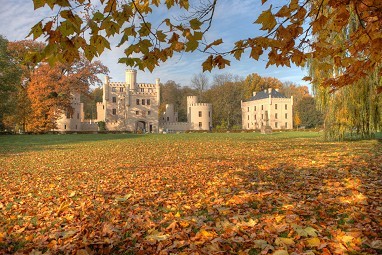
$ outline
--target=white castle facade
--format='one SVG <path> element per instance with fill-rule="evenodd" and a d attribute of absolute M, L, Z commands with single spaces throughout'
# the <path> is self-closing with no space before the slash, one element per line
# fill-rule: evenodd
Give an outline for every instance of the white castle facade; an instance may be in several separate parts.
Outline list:
<path fill-rule="evenodd" d="M 156 133 L 163 131 L 172 132 L 192 130 L 210 130 L 212 123 L 212 105 L 205 103 L 198 103 L 198 99 L 195 95 L 187 97 L 187 122 L 178 122 L 177 114 L 174 110 L 174 106 L 170 104 L 166 105 L 166 111 L 159 117 L 160 93 L 160 80 L 156 79 L 155 84 L 137 83 L 137 74 L 136 70 L 127 70 L 125 74 L 125 82 L 111 82 L 106 75 L 103 87 L 103 98 L 102 102 L 97 103 L 97 119 L 93 120 L 88 120 L 84 119 L 83 105 L 80 101 L 80 94 L 72 94 L 72 112 L 65 112 L 56 122 L 57 127 L 54 131 L 68 131 L 72 132 L 81 131 L 99 131 L 99 123 L 104 123 L 106 130 L 111 131 L 145 132 Z"/>
<path fill-rule="evenodd" d="M 253 96 L 247 101 L 241 102 L 242 116 L 242 129 L 250 130 L 261 129 L 267 127 L 278 130 L 283 129 L 293 129 L 293 96 L 289 98 L 279 92 L 278 89 L 273 89 L 271 88 L 266 90 L 258 92 L 253 92 Z"/>
<path fill-rule="evenodd" d="M 106 76 L 103 86 L 103 102 L 97 104 L 97 121 L 104 121 L 106 125 L 106 129 L 110 131 L 131 131 L 131 132 L 139 130 L 145 132 L 159 132 L 158 112 L 160 101 L 160 88 L 159 79 L 156 79 L 156 84 L 137 83 L 136 78 L 137 74 L 136 70 L 127 70 L 125 74 L 125 82 L 110 82 L 108 76 Z"/>
<path fill-rule="evenodd" d="M 160 125 L 164 132 L 174 132 L 192 130 L 202 130 L 206 131 L 211 130 L 212 126 L 212 104 L 206 103 L 198 103 L 198 96 L 187 96 L 187 122 L 178 122 L 178 113 L 174 109 L 174 104 L 166 104 L 166 111 L 162 115 L 160 119 Z"/>

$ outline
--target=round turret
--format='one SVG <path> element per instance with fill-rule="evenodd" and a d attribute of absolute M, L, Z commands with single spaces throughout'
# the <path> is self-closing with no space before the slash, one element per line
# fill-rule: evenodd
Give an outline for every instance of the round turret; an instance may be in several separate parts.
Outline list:
<path fill-rule="evenodd" d="M 125 80 L 127 88 L 128 89 L 135 90 L 136 88 L 136 81 L 137 71 L 133 69 L 128 69 L 130 70 L 126 70 L 125 75 Z"/>

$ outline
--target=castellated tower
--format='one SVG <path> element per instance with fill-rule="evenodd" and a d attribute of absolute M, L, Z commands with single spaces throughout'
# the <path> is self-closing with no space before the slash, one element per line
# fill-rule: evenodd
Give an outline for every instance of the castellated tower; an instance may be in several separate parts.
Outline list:
<path fill-rule="evenodd" d="M 187 99 L 187 112 L 188 120 L 190 127 L 191 130 L 209 130 L 212 126 L 212 104 L 208 103 L 198 103 L 198 97 L 196 96 L 188 96 Z"/>
<path fill-rule="evenodd" d="M 125 75 L 125 81 L 127 88 L 127 90 L 134 90 L 134 92 L 137 88 L 136 83 L 137 71 L 133 69 L 129 69 L 131 70 L 126 70 Z"/>

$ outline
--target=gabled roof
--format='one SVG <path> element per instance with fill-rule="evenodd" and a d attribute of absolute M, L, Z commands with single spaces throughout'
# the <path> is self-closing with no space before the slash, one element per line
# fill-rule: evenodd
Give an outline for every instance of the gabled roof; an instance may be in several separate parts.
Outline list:
<path fill-rule="evenodd" d="M 269 96 L 270 94 L 272 98 L 287 98 L 287 97 L 274 89 L 272 89 L 270 93 L 268 89 L 261 91 L 256 93 L 256 95 L 251 97 L 251 98 L 246 101 L 253 101 L 263 99 L 269 98 Z"/>

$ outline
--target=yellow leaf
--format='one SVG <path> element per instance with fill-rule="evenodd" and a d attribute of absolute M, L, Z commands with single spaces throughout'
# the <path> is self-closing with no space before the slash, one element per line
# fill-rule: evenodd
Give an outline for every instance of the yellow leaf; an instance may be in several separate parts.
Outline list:
<path fill-rule="evenodd" d="M 220 39 L 216 40 L 213 42 L 207 45 L 204 50 L 205 51 L 210 48 L 214 46 L 215 46 L 219 45 L 223 43 L 223 41 L 220 37 Z"/>
<path fill-rule="evenodd" d="M 89 253 L 84 249 L 80 249 L 82 250 L 77 250 L 76 255 L 88 255 Z"/>
<path fill-rule="evenodd" d="M 206 71 L 211 71 L 213 64 L 213 56 L 211 55 L 203 62 L 202 66 L 203 68 L 203 72 Z"/>
<path fill-rule="evenodd" d="M 123 202 L 127 201 L 131 196 L 132 198 L 132 194 L 130 193 L 128 194 L 124 195 L 126 196 L 116 198 L 115 200 L 118 202 Z"/>
<path fill-rule="evenodd" d="M 344 243 L 346 244 L 349 243 L 355 238 L 351 236 L 346 235 L 342 237 L 343 244 Z"/>
<path fill-rule="evenodd" d="M 272 254 L 275 255 L 289 255 L 289 253 L 285 250 L 277 250 Z"/>
<path fill-rule="evenodd" d="M 75 196 L 76 194 L 75 190 L 74 192 L 73 190 L 69 195 L 68 197 L 70 198 Z"/>
<path fill-rule="evenodd" d="M 316 237 L 312 237 L 314 238 L 310 238 L 305 241 L 307 241 L 307 245 L 310 247 L 318 247 L 320 244 L 320 239 Z"/>
<path fill-rule="evenodd" d="M 284 5 L 275 15 L 275 16 L 280 17 L 289 17 L 291 12 L 291 11 L 288 7 Z"/>
<path fill-rule="evenodd" d="M 304 229 L 307 234 L 312 237 L 317 237 L 317 230 L 311 227 L 307 227 Z"/>
<path fill-rule="evenodd" d="M 155 230 L 153 231 L 152 231 L 150 235 L 146 236 L 145 239 L 150 240 L 162 241 L 168 239 L 168 237 L 171 235 L 165 234 L 162 232 L 160 232 L 156 230 Z"/>
<path fill-rule="evenodd" d="M 278 237 L 277 239 L 276 237 L 275 244 L 278 245 L 283 245 L 281 244 L 290 245 L 295 245 L 295 243 L 293 239 L 291 238 L 286 238 Z"/>
<path fill-rule="evenodd" d="M 267 11 L 263 11 L 259 16 L 255 23 L 259 24 L 263 25 L 262 26 L 261 30 L 268 30 L 269 33 L 274 27 L 275 27 L 277 23 L 275 18 L 271 11 L 271 6 Z"/>
<path fill-rule="evenodd" d="M 0 241 L 1 243 L 6 235 L 6 233 L 4 232 L 0 232 Z"/>
<path fill-rule="evenodd" d="M 201 24 L 202 26 L 202 22 L 200 22 L 197 18 L 195 18 L 189 21 L 189 22 L 192 29 L 197 30 L 195 29 L 200 29 Z"/>
<path fill-rule="evenodd" d="M 258 248 L 263 249 L 268 246 L 268 245 L 267 241 L 263 240 L 254 240 L 253 242 L 255 246 L 255 248 Z"/>
<path fill-rule="evenodd" d="M 199 234 L 204 237 L 206 238 L 210 238 L 214 237 L 214 233 L 212 232 L 210 232 L 206 230 L 203 229 L 199 231 Z"/>

